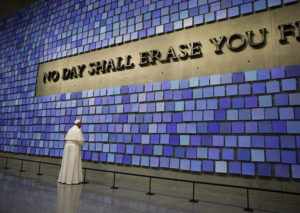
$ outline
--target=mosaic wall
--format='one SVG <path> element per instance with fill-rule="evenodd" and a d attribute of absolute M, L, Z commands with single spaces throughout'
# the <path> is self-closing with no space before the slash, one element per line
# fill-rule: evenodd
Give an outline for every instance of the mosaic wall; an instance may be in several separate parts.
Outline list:
<path fill-rule="evenodd" d="M 63 0 L 59 1 L 39 1 L 0 20 L 0 95 L 0 151 L 58 157 L 62 156 L 65 134 L 77 117 L 83 120 L 82 130 L 87 141 L 82 151 L 82 158 L 87 160 L 135 166 L 168 168 L 198 172 L 209 172 L 287 178 L 300 178 L 300 80 L 300 66 L 293 66 L 198 77 L 193 78 L 93 90 L 40 97 L 35 97 L 36 78 L 39 63 L 101 48 L 193 26 L 253 13 L 273 7 L 280 7 L 297 1 L 290 0 L 254 1 L 244 0 L 153 1 L 131 1 Z"/>

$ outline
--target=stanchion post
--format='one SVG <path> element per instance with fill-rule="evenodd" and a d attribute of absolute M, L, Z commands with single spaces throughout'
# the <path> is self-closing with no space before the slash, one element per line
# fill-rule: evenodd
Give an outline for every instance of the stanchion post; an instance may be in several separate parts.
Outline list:
<path fill-rule="evenodd" d="M 9 169 L 8 165 L 7 167 L 8 163 L 8 158 L 7 156 L 5 165 L 4 169 Z"/>
<path fill-rule="evenodd" d="M 116 187 L 115 184 L 115 172 L 112 174 L 114 174 L 113 177 L 113 186 L 111 186 L 111 189 L 118 189 L 120 187 Z"/>
<path fill-rule="evenodd" d="M 39 176 L 44 174 L 40 173 L 41 166 L 41 162 L 39 162 L 39 166 L 37 175 L 39 175 Z"/>
<path fill-rule="evenodd" d="M 21 167 L 19 171 L 20 172 L 25 172 L 25 170 L 23 170 L 23 158 L 21 161 Z"/>
<path fill-rule="evenodd" d="M 190 202 L 195 203 L 199 202 L 197 201 L 199 200 L 195 200 L 195 182 L 193 182 L 193 191 L 192 200 L 191 198 Z"/>
<path fill-rule="evenodd" d="M 243 209 L 245 210 L 243 211 L 253 212 L 253 209 L 248 206 L 250 206 L 249 203 L 249 190 L 247 187 L 246 191 L 247 197 L 247 207 Z"/>
<path fill-rule="evenodd" d="M 151 190 L 151 179 L 153 178 L 149 177 L 149 190 L 146 194 L 146 195 L 150 195 L 151 196 L 155 194 L 156 193 L 152 193 Z"/>
<path fill-rule="evenodd" d="M 88 184 L 89 182 L 86 181 L 86 168 L 84 168 L 84 179 L 82 183 L 84 184 Z"/>

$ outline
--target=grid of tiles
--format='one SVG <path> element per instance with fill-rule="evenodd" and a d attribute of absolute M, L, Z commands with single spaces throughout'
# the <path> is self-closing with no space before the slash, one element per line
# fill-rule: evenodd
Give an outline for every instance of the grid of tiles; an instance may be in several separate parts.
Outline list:
<path fill-rule="evenodd" d="M 254 13 L 296 2 L 298 0 L 221 0 L 190 0 L 135 1 L 129 0 L 74 0 L 44 1 L 40 0 L 0 20 L 0 151 L 60 157 L 62 154 L 65 132 L 71 127 L 74 120 L 79 117 L 84 121 L 83 131 L 87 142 L 82 152 L 84 159 L 119 164 L 177 169 L 199 172 L 210 172 L 292 178 L 300 178 L 299 158 L 300 154 L 299 121 L 300 113 L 299 100 L 299 66 L 252 71 L 200 77 L 175 81 L 160 82 L 70 93 L 36 98 L 35 93 L 37 72 L 39 63 L 82 53 L 109 46 L 183 29 L 189 27 Z"/>
<path fill-rule="evenodd" d="M 83 148 L 82 153 L 83 158 L 87 160 L 138 166 L 167 168 L 199 172 L 210 172 L 249 175 L 270 176 L 289 178 L 300 178 L 300 91 L 300 65 L 242 72 L 197 77 L 186 79 L 100 89 L 34 98 L 28 98 L 21 101 L 6 101 L 1 110 L 0 151 L 22 153 L 37 155 L 62 156 L 65 132 L 69 129 L 76 118 L 80 118 L 84 124 L 82 128 L 87 142 Z"/>

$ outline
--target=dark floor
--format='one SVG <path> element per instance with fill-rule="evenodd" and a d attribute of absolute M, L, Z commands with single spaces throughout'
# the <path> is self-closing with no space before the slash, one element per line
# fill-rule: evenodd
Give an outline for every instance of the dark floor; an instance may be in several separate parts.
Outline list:
<path fill-rule="evenodd" d="M 237 212 L 245 212 L 246 200 L 243 192 L 210 190 L 203 188 L 197 188 L 196 198 L 200 201 L 197 203 L 188 202 L 191 196 L 190 190 L 179 190 L 178 194 L 171 188 L 177 188 L 176 184 L 167 185 L 168 183 L 161 185 L 154 183 L 155 191 L 155 195 L 152 196 L 146 195 L 147 185 L 143 182 L 136 180 L 119 178 L 118 183 L 119 189 L 111 190 L 111 179 L 106 176 L 99 176 L 97 181 L 92 181 L 88 184 L 74 185 L 66 185 L 57 183 L 56 175 L 45 175 L 37 176 L 36 173 L 31 171 L 21 172 L 16 168 L 12 168 L 5 170 L 2 166 L 0 169 L 0 213 L 9 213 L 13 212 L 20 213 L 40 213 L 57 212 L 61 213 L 78 212 L 82 213 L 94 212 L 175 212 L 228 212 L 232 213 Z M 299 212 L 300 206 L 300 198 L 296 196 L 280 195 L 271 193 L 259 194 L 252 192 L 250 196 L 250 205 L 254 210 L 254 212 Z"/>

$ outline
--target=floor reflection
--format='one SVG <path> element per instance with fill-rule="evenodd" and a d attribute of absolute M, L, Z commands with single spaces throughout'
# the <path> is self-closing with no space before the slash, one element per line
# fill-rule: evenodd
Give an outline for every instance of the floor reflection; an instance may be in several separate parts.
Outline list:
<path fill-rule="evenodd" d="M 213 193 L 203 192 L 203 194 L 196 194 L 200 202 L 195 204 L 188 202 L 188 194 L 186 198 L 166 195 L 157 193 L 153 196 L 147 196 L 144 190 L 134 190 L 130 188 L 121 187 L 117 190 L 112 190 L 109 185 L 99 184 L 95 183 L 76 185 L 67 185 L 57 183 L 56 176 L 50 176 L 46 175 L 38 176 L 34 173 L 27 172 L 19 173 L 18 170 L 4 170 L 0 168 L 0 213 L 82 213 L 93 213 L 97 212 L 122 213 L 140 212 L 147 213 L 168 213 L 209 212 L 223 212 L 238 213 L 243 212 L 245 201 L 244 197 L 238 198 L 232 194 L 226 194 L 227 201 L 220 202 L 223 196 L 217 196 Z M 273 197 L 266 202 L 265 197 L 261 200 L 257 199 L 253 196 L 251 199 L 251 205 L 264 209 L 269 209 L 272 211 L 261 211 L 256 207 L 255 212 L 294 212 L 299 212 L 299 198 L 291 196 L 285 199 Z M 157 185 L 155 190 L 159 190 Z"/>
<path fill-rule="evenodd" d="M 79 202 L 82 190 L 82 186 L 81 184 L 77 185 L 70 185 L 58 183 L 57 185 L 58 199 L 58 212 L 61 213 L 71 213 L 76 212 L 76 211 L 78 207 L 78 202 Z"/>

